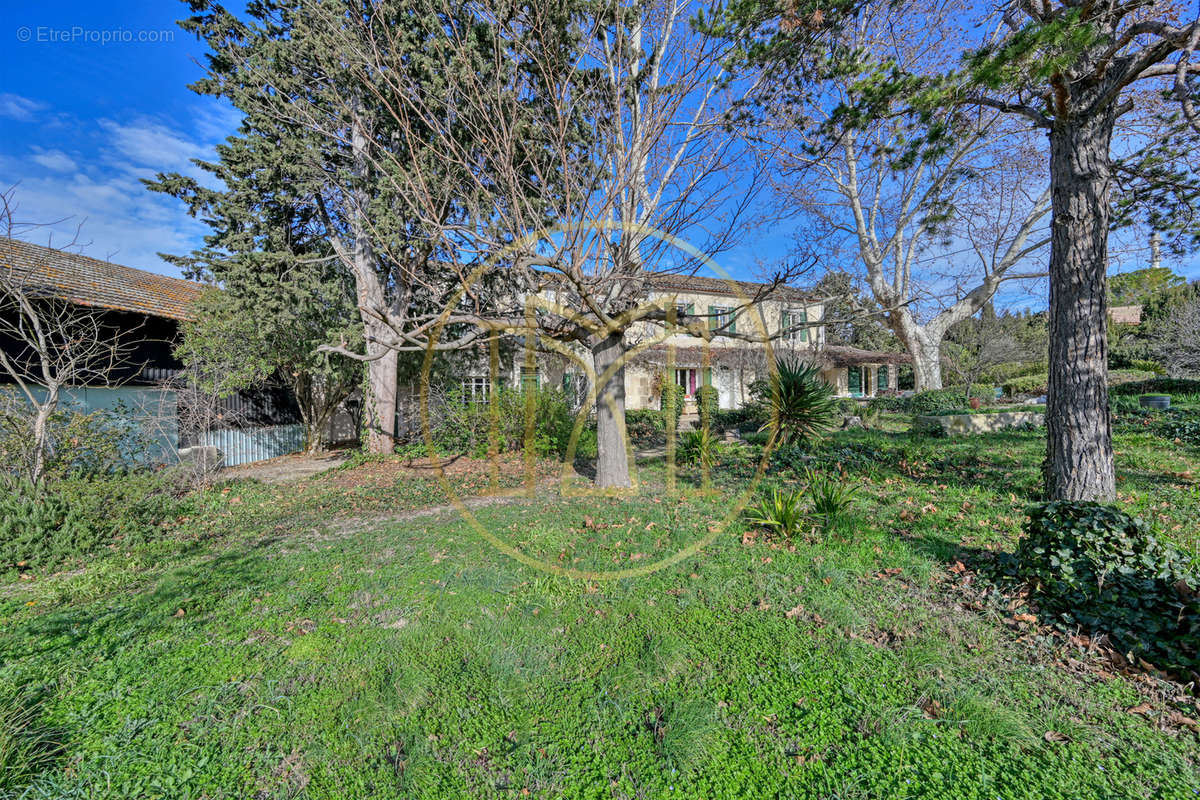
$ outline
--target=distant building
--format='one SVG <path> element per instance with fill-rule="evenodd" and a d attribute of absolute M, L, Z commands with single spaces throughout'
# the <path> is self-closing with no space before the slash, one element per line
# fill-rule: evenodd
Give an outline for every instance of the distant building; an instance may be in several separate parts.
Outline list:
<path fill-rule="evenodd" d="M 1114 306 L 1109 308 L 1109 317 L 1112 323 L 1123 324 L 1137 325 L 1141 323 L 1142 317 L 1143 305 L 1132 305 Z"/>

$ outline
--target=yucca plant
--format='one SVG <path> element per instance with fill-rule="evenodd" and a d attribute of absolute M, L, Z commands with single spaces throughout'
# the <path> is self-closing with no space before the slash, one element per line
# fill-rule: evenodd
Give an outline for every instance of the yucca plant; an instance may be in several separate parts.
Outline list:
<path fill-rule="evenodd" d="M 852 486 L 841 480 L 817 472 L 808 467 L 805 472 L 805 480 L 812 503 L 812 516 L 822 530 L 828 531 L 841 527 L 846 521 L 847 513 L 853 505 L 853 496 L 857 490 L 857 486 Z"/>
<path fill-rule="evenodd" d="M 686 432 L 681 436 L 678 451 L 678 456 L 684 463 L 693 464 L 699 464 L 702 468 L 711 470 L 715 463 L 720 451 L 720 442 L 706 427 Z"/>
<path fill-rule="evenodd" d="M 751 524 L 774 529 L 786 538 L 791 538 L 802 531 L 807 518 L 802 489 L 786 491 L 774 486 L 767 495 L 761 499 L 758 505 L 749 509 L 748 520 Z"/>
<path fill-rule="evenodd" d="M 768 412 L 768 421 L 762 426 L 761 431 L 777 429 L 780 443 L 806 442 L 833 427 L 837 406 L 833 387 L 822 379 L 819 368 L 796 357 L 782 357 L 776 361 L 776 370 L 772 372 L 766 388 L 766 396 L 762 398 Z"/>

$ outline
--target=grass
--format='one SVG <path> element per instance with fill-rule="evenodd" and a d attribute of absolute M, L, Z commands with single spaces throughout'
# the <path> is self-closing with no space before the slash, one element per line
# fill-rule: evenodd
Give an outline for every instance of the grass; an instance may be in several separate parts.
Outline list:
<path fill-rule="evenodd" d="M 420 509 L 446 502 L 438 482 L 373 461 L 284 488 L 242 482 L 217 488 L 169 542 L 104 558 L 71 573 L 0 585 L 0 699 L 40 698 L 21 715 L 0 715 L 0 765 L 21 746 L 34 755 L 0 776 L 2 797 L 207 798 L 487 797 L 654 798 L 1186 798 L 1200 793 L 1198 734 L 1172 716 L 1197 717 L 1194 699 L 1158 677 L 1118 675 L 1097 657 L 1014 618 L 1006 597 L 974 585 L 957 562 L 1012 548 L 1037 479 L 1042 434 L 1022 431 L 932 442 L 902 433 L 854 431 L 833 435 L 805 462 L 859 489 L 844 532 L 788 542 L 736 525 L 696 556 L 645 577 L 582 582 L 526 567 L 495 551 L 454 511 Z M 644 493 L 632 499 L 564 498 L 547 488 L 531 498 L 475 506 L 480 524 L 538 559 L 575 569 L 612 570 L 638 566 L 705 536 L 750 472 L 745 460 L 713 469 L 716 488 L 665 496 L 661 466 L 643 466 Z M 1158 522 L 1181 547 L 1197 558 L 1197 451 L 1146 433 L 1121 433 L 1116 440 L 1122 502 Z M 463 496 L 486 489 L 486 475 L 464 472 L 451 479 Z M 785 486 L 797 476 L 783 467 L 768 479 Z"/>

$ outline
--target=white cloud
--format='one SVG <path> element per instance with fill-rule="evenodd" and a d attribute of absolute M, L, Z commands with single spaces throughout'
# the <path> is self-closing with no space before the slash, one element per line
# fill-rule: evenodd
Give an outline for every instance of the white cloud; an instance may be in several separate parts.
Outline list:
<path fill-rule="evenodd" d="M 20 121 L 33 121 L 37 112 L 47 108 L 46 104 L 11 93 L 0 93 L 0 116 Z"/>
<path fill-rule="evenodd" d="M 68 155 L 62 151 L 56 149 L 44 150 L 35 146 L 34 155 L 30 157 L 32 161 L 54 172 L 74 172 L 77 168 L 76 162 Z"/>
<path fill-rule="evenodd" d="M 99 127 L 107 134 L 106 147 L 128 162 L 123 165 L 118 157 L 113 159 L 115 164 L 124 166 L 128 169 L 148 168 L 152 171 L 181 170 L 188 168 L 188 159 L 208 157 L 212 155 L 211 145 L 195 141 L 157 121 L 145 118 L 139 118 L 127 123 L 120 123 L 107 119 L 99 120 Z"/>
<path fill-rule="evenodd" d="M 15 193 L 20 221 L 46 224 L 29 231 L 22 237 L 38 243 L 64 246 L 78 238 L 78 246 L 71 248 L 87 255 L 166 274 L 179 274 L 175 268 L 162 262 L 157 253 L 186 254 L 200 245 L 207 228 L 187 215 L 185 206 L 174 198 L 149 191 L 140 181 L 165 171 L 199 176 L 201 172 L 189 163 L 190 158 L 212 159 L 214 143 L 233 132 L 234 121 L 222 130 L 220 116 L 197 112 L 197 119 L 185 128 L 174 123 L 140 115 L 124 119 L 103 119 L 89 125 L 74 119 L 69 139 L 53 141 L 59 147 L 33 147 L 32 154 L 0 153 L 0 174 L 18 179 Z M 52 113 L 39 119 L 39 124 L 50 124 Z"/>

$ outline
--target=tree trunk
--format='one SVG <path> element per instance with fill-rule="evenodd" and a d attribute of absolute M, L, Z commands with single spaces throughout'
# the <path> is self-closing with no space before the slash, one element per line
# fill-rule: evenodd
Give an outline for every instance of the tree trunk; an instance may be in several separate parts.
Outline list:
<path fill-rule="evenodd" d="M 57 405 L 57 399 L 51 400 L 48 397 L 46 402 L 38 406 L 35 415 L 33 429 L 33 459 L 30 468 L 30 482 L 35 486 L 39 486 L 44 476 L 49 444 L 48 437 L 49 418 Z"/>
<path fill-rule="evenodd" d="M 368 341 L 367 354 L 371 359 L 367 361 L 367 388 L 364 404 L 363 424 L 366 432 L 366 450 L 373 454 L 389 454 L 394 451 L 396 432 L 398 352 L 378 342 Z M 368 333 L 372 328 L 368 322 Z"/>
<path fill-rule="evenodd" d="M 943 389 L 940 355 L 940 341 L 934 341 L 931 337 L 916 338 L 908 347 L 913 360 L 915 387 L 916 392 Z"/>
<path fill-rule="evenodd" d="M 624 334 L 618 331 L 592 347 L 593 363 L 599 385 L 597 391 L 597 430 L 598 452 L 595 486 L 603 488 L 627 488 L 631 486 L 629 459 L 624 423 L 625 409 L 625 367 L 624 362 L 605 382 L 603 373 L 625 357 Z"/>
<path fill-rule="evenodd" d="M 1050 166 L 1052 197 L 1052 241 L 1050 257 L 1048 427 L 1046 490 L 1051 499 L 1108 501 L 1115 498 L 1115 477 L 1108 400 L 1106 301 L 1107 243 L 1110 209 L 1110 147 L 1114 118 L 1109 114 L 1087 118 L 1070 117 L 1058 121 L 1050 133 Z"/>

